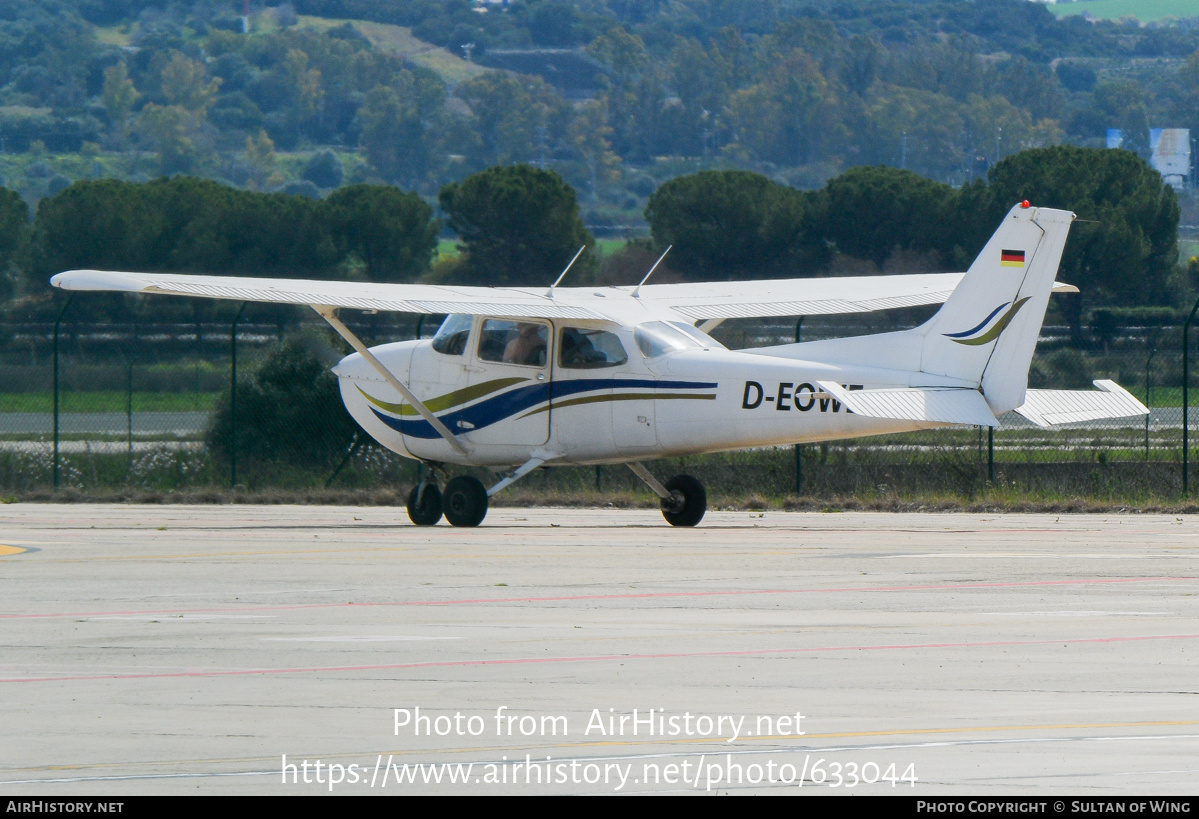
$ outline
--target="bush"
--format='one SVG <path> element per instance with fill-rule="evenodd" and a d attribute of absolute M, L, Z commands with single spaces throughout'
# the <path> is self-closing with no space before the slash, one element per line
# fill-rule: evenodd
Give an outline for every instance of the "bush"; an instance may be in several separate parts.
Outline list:
<path fill-rule="evenodd" d="M 312 157 L 305 167 L 302 173 L 302 178 L 311 182 L 320 188 L 336 188 L 341 185 L 344 175 L 342 164 L 338 157 L 331 151 L 325 150 Z"/>
<path fill-rule="evenodd" d="M 275 347 L 255 373 L 238 379 L 237 398 L 236 438 L 238 461 L 244 464 L 328 467 L 336 463 L 347 451 L 358 428 L 344 407 L 336 378 L 317 357 L 303 339 L 293 338 Z M 227 461 L 233 448 L 233 418 L 230 395 L 227 391 L 219 402 L 206 438 L 209 449 L 218 457 Z"/>

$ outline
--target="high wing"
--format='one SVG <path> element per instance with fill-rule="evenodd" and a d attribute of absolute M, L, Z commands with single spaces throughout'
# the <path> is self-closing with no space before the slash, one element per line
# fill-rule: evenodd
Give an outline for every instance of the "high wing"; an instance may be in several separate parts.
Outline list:
<path fill-rule="evenodd" d="M 463 287 L 440 285 L 370 283 L 157 273 L 139 273 L 72 269 L 51 278 L 52 285 L 68 290 L 103 290 L 301 305 L 321 305 L 344 308 L 429 314 L 480 313 L 497 316 L 590 319 L 606 318 L 603 314 L 545 297 L 545 289 L 523 288 Z"/>
<path fill-rule="evenodd" d="M 691 320 L 849 313 L 944 303 L 965 273 L 954 273 L 644 285 L 635 297 L 632 287 L 572 288 L 531 288 L 372 283 L 86 270 L 71 270 L 52 277 L 51 284 L 67 290 L 103 290 L 236 300 L 431 314 L 478 313 L 503 317 L 524 317 L 622 320 L 633 305 L 671 312 Z M 1054 292 L 1077 292 L 1072 286 L 1056 283 Z"/>
<path fill-rule="evenodd" d="M 816 278 L 646 285 L 641 288 L 641 300 L 657 302 L 692 320 L 815 315 L 853 313 L 944 303 L 966 274 L 954 273 L 888 275 L 883 276 Z M 1074 286 L 1055 282 L 1054 292 L 1078 292 Z"/>

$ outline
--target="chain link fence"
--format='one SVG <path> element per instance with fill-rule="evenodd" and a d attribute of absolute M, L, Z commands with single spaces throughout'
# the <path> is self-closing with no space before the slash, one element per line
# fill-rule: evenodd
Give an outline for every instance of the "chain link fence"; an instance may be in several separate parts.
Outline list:
<path fill-rule="evenodd" d="M 418 465 L 384 450 L 359 431 L 341 405 L 327 367 L 345 352 L 340 343 L 301 309 L 256 306 L 252 313 L 235 320 L 183 324 L 125 325 L 88 323 L 83 299 L 66 308 L 57 327 L 47 324 L 10 325 L 0 344 L 0 492 L 13 497 L 30 491 L 72 487 L 83 492 L 123 488 L 167 492 L 194 489 L 363 489 L 404 487 L 418 478 Z M 1031 387 L 1088 388 L 1093 379 L 1112 378 L 1150 405 L 1151 415 L 1042 429 L 1009 412 L 998 429 L 955 427 L 881 437 L 667 460 L 654 468 L 661 475 L 690 472 L 717 491 L 737 496 L 972 495 L 998 489 L 1047 496 L 1113 499 L 1178 496 L 1183 492 L 1182 327 L 1130 328 L 1101 342 L 1075 338 L 1064 328 L 1046 327 L 1030 375 Z M 801 329 L 805 340 L 895 329 L 883 318 L 794 322 L 728 322 L 713 333 L 731 348 L 791 342 Z M 519 484 L 529 491 L 641 492 L 640 482 L 625 468 L 542 469 Z M 430 335 L 442 317 L 346 315 L 345 319 L 369 345 Z M 230 388 L 236 373 L 237 399 L 233 404 Z M 1191 430 L 1199 417 L 1191 408 Z"/>

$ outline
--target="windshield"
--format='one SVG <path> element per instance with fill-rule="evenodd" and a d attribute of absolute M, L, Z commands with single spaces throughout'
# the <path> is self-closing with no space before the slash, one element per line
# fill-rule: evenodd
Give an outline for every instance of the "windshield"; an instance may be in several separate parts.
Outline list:
<path fill-rule="evenodd" d="M 638 325 L 634 331 L 634 338 L 639 349 L 646 358 L 652 359 L 670 352 L 686 349 L 701 349 L 704 345 L 688 334 L 666 322 L 656 321 Z"/>
<path fill-rule="evenodd" d="M 695 326 L 682 322 L 671 321 L 670 325 L 686 333 L 706 348 L 728 349 L 725 346 Z"/>
<path fill-rule="evenodd" d="M 446 355 L 462 355 L 465 351 L 473 320 L 473 316 L 464 314 L 453 314 L 446 317 L 434 337 L 432 344 L 433 350 Z"/>

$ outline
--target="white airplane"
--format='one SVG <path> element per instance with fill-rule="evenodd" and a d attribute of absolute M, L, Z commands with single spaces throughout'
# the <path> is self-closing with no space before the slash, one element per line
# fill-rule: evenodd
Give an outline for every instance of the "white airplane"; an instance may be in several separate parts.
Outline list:
<path fill-rule="evenodd" d="M 1028 390 L 1027 375 L 1051 291 L 1075 291 L 1054 281 L 1074 213 L 1022 204 L 1014 207 L 966 273 L 647 285 L 633 287 L 501 288 L 337 282 L 73 270 L 55 275 L 51 283 L 67 290 L 104 290 L 310 305 L 357 350 L 334 367 L 347 410 L 374 439 L 391 450 L 426 464 L 425 477 L 408 497 L 408 516 L 416 525 L 434 525 L 444 516 L 454 526 L 478 526 L 487 512 L 488 498 L 538 467 L 625 463 L 660 497 L 662 513 L 672 526 L 695 526 L 706 512 L 706 493 L 700 481 L 683 474 L 662 482 L 641 463 L 653 458 L 822 441 L 957 425 L 998 426 L 997 416 L 1012 409 L 1041 426 L 1149 412 L 1137 399 L 1111 381 L 1095 381 L 1098 391 Z M 725 319 L 858 312 L 945 302 L 922 326 L 906 331 L 730 351 L 706 333 Z M 338 309 L 448 314 L 433 339 L 397 342 L 368 349 L 337 317 Z M 489 466 L 504 477 L 489 488 L 470 475 L 444 480 L 449 465 Z"/>

